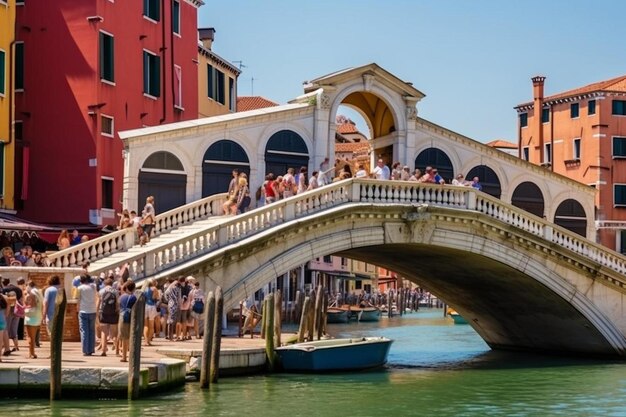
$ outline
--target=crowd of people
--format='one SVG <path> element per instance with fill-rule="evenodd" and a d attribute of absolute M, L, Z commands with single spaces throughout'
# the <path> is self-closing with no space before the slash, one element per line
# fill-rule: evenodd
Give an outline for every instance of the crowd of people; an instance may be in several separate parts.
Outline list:
<path fill-rule="evenodd" d="M 132 308 L 137 301 L 136 283 L 129 278 L 128 264 L 97 277 L 91 277 L 87 271 L 89 265 L 85 263 L 81 274 L 73 279 L 71 297 L 76 299 L 82 354 L 86 356 L 98 355 L 105 356 L 113 350 L 123 363 L 128 361 L 131 313 Z M 14 354 L 20 349 L 18 339 L 28 340 L 29 358 L 37 358 L 36 348 L 40 347 L 40 329 L 43 324 L 51 334 L 57 295 L 61 286 L 61 279 L 57 275 L 49 277 L 45 288 L 39 288 L 34 281 L 27 282 L 20 277 L 14 285 L 8 278 L 0 281 L 0 358 Z M 171 278 L 163 286 L 151 279 L 147 280 L 141 290 L 145 297 L 143 344 L 151 346 L 155 338 L 180 341 L 201 337 L 201 319 L 206 298 L 197 280 L 192 276 Z"/>

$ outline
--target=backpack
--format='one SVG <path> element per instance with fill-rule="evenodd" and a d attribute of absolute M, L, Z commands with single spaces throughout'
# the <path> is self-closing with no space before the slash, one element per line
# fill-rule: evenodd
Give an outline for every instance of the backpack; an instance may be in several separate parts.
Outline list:
<path fill-rule="evenodd" d="M 192 306 L 192 311 L 198 314 L 202 314 L 204 310 L 204 303 L 201 298 L 199 298 L 195 300 Z"/>
<path fill-rule="evenodd" d="M 100 306 L 100 322 L 107 324 L 116 324 L 118 319 L 117 308 L 117 292 L 113 289 L 109 289 L 104 291 Z"/>

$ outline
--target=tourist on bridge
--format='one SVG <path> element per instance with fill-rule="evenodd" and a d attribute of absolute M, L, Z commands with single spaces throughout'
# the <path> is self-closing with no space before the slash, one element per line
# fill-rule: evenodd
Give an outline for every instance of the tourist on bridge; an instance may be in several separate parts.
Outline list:
<path fill-rule="evenodd" d="M 371 173 L 372 176 L 377 179 L 382 180 L 389 180 L 390 178 L 390 170 L 388 166 L 384 164 L 384 163 L 383 159 L 378 159 L 377 164 L 377 165 Z"/>
<path fill-rule="evenodd" d="M 368 176 L 367 172 L 365 171 L 364 166 L 363 164 L 360 164 L 359 163 L 357 172 L 355 174 L 355 178 L 367 178 Z"/>
<path fill-rule="evenodd" d="M 410 176 L 409 181 L 420 182 L 421 174 L 421 172 L 417 167 L 414 171 L 413 175 Z"/>
<path fill-rule="evenodd" d="M 309 181 L 309 185 L 308 186 L 307 191 L 313 190 L 319 187 L 318 180 L 318 176 L 319 172 L 318 171 L 314 171 Z"/>
<path fill-rule="evenodd" d="M 113 278 L 109 277 L 104 280 L 104 287 L 100 290 L 97 305 L 97 309 L 99 317 L 100 337 L 100 343 L 101 356 L 106 356 L 108 345 L 108 340 L 112 340 L 117 348 L 117 326 L 119 319 L 119 308 L 118 291 L 113 288 Z"/>
<path fill-rule="evenodd" d="M 475 176 L 477 177 L 474 177 L 471 184 L 472 188 L 476 189 L 477 190 L 482 191 L 482 186 L 479 181 L 479 177 Z"/>
<path fill-rule="evenodd" d="M 297 188 L 297 194 L 300 194 L 306 191 L 308 187 L 308 172 L 307 167 L 303 166 L 302 166 L 299 173 L 295 179 L 296 180 Z"/>
<path fill-rule="evenodd" d="M 35 359 L 38 357 L 35 353 L 35 346 L 37 342 L 37 334 L 41 324 L 43 316 L 43 296 L 33 281 L 30 281 L 27 286 L 27 291 L 25 299 L 26 308 L 25 309 L 25 319 L 24 324 L 28 336 L 29 354 L 29 359 Z"/>
<path fill-rule="evenodd" d="M 250 192 L 248 185 L 247 177 L 245 174 L 241 174 L 238 180 L 238 184 L 236 200 L 236 204 L 231 205 L 231 214 L 244 213 L 247 209 L 251 203 Z"/>
<path fill-rule="evenodd" d="M 470 184 L 469 182 L 464 179 L 464 175 L 462 174 L 457 174 L 457 175 L 452 181 L 452 185 L 459 186 L 469 186 Z"/>
<path fill-rule="evenodd" d="M 266 180 L 263 185 L 262 189 L 265 201 L 265 204 L 270 204 L 274 202 L 278 199 L 279 192 L 276 181 L 275 181 L 273 173 L 269 173 L 266 177 Z"/>
<path fill-rule="evenodd" d="M 143 243 L 148 243 L 150 240 L 151 234 L 154 227 L 155 219 L 154 197 L 149 195 L 146 199 L 146 203 L 142 212 L 141 226 L 143 233 L 139 236 L 141 244 L 143 238 Z"/>
<path fill-rule="evenodd" d="M 283 177 L 283 181 L 282 181 L 284 189 L 283 193 L 283 197 L 286 198 L 293 196 L 297 191 L 297 186 L 294 174 L 296 169 L 292 168 L 288 168 L 287 173 Z"/>

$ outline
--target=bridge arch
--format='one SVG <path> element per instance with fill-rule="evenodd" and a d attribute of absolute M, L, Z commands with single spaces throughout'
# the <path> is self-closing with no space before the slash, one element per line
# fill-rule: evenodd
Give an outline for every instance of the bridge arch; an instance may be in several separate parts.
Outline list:
<path fill-rule="evenodd" d="M 523 181 L 515 187 L 511 196 L 511 204 L 528 212 L 540 217 L 546 216 L 546 200 L 544 194 L 538 185 L 529 181 Z"/>
<path fill-rule="evenodd" d="M 492 348 L 538 351 L 591 353 L 601 355 L 623 356 L 626 351 L 626 338 L 604 310 L 581 290 L 586 279 L 568 274 L 578 267 L 566 261 L 557 266 L 545 257 L 543 250 L 531 242 L 525 243 L 509 235 L 515 230 L 478 221 L 472 216 L 465 217 L 463 213 L 440 212 L 432 207 L 421 210 L 422 216 L 406 218 L 392 210 L 361 211 L 359 207 L 351 206 L 335 211 L 331 217 L 300 219 L 292 230 L 282 229 L 288 235 L 265 236 L 255 245 L 224 252 L 224 259 L 237 259 L 205 274 L 208 279 L 225 287 L 225 305 L 235 306 L 253 289 L 260 287 L 308 260 L 332 254 L 365 261 L 396 271 L 408 279 L 427 287 L 457 309 Z"/>
<path fill-rule="evenodd" d="M 440 176 L 446 180 L 447 184 L 454 178 L 455 170 L 452 161 L 446 152 L 436 147 L 429 147 L 418 153 L 414 161 L 415 168 L 419 168 L 423 173 L 426 166 L 431 166 L 436 168 Z"/>
<path fill-rule="evenodd" d="M 499 199 L 502 193 L 502 186 L 499 178 L 495 171 L 489 166 L 481 164 L 473 167 L 468 172 L 465 177 L 466 180 L 471 181 L 474 177 L 478 177 L 482 186 L 482 191 Z"/>
<path fill-rule="evenodd" d="M 298 173 L 301 166 L 309 167 L 310 159 L 310 149 L 302 136 L 290 129 L 283 129 L 275 132 L 268 139 L 265 145 L 264 152 L 265 172 L 273 172 L 276 176 L 285 174 L 288 168 L 293 167 Z"/>
<path fill-rule="evenodd" d="M 587 235 L 587 216 L 584 208 L 577 200 L 569 198 L 562 201 L 556 206 L 556 210 L 553 219 L 554 223 L 584 237 Z"/>
<path fill-rule="evenodd" d="M 232 177 L 232 171 L 236 169 L 250 176 L 250 161 L 248 155 L 242 146 L 232 140 L 226 139 L 221 139 L 211 144 L 204 154 L 202 164 L 202 197 L 206 197 L 214 194 L 226 192 Z"/>
<path fill-rule="evenodd" d="M 161 212 L 167 211 L 182 205 L 186 203 L 187 176 L 184 166 L 178 157 L 173 153 L 166 151 L 156 151 L 147 157 L 142 164 L 138 177 L 138 204 L 142 205 L 148 196 L 154 196 L 155 200 L 155 207 Z M 142 207 L 137 207 L 138 213 Z"/>

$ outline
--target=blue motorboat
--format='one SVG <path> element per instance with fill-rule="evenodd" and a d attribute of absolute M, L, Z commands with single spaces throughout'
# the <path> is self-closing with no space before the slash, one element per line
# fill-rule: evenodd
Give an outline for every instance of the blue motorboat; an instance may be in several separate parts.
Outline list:
<path fill-rule="evenodd" d="M 327 310 L 327 323 L 347 323 L 349 318 L 349 314 L 348 310 L 343 309 L 335 307 L 329 307 Z"/>
<path fill-rule="evenodd" d="M 364 337 L 362 338 L 338 339 L 330 339 L 300 343 L 281 347 L 275 349 L 282 367 L 286 371 L 315 372 L 325 372 L 359 370 L 380 367 L 386 363 L 392 340 L 384 337 Z"/>

